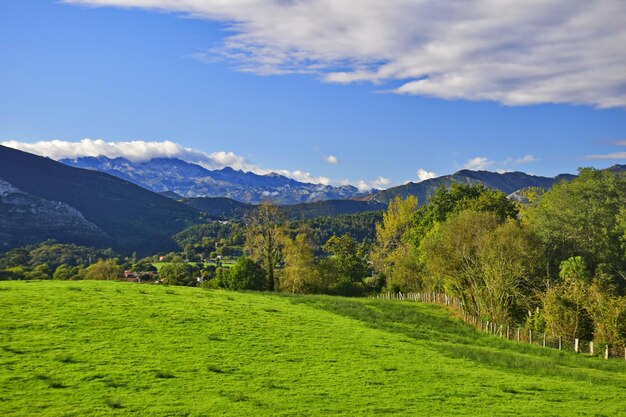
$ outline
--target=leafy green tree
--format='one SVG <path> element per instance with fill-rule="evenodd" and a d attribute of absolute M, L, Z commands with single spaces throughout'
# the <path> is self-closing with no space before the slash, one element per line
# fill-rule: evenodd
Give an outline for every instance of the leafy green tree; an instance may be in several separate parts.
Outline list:
<path fill-rule="evenodd" d="M 13 249 L 6 253 L 2 259 L 0 259 L 0 267 L 5 268 L 9 268 L 23 266 L 28 266 L 31 260 L 31 256 L 27 250 L 20 248 L 16 249 Z"/>
<path fill-rule="evenodd" d="M 14 266 L 16 267 L 7 268 L 2 271 L 2 280 L 25 280 L 29 270 L 27 267 L 21 266 Z"/>
<path fill-rule="evenodd" d="M 120 278 L 122 273 L 121 269 L 118 264 L 116 259 L 105 259 L 107 260 L 100 259 L 95 263 L 91 265 L 83 271 L 83 278 L 89 280 L 116 280 Z"/>
<path fill-rule="evenodd" d="M 451 294 L 461 297 L 467 309 L 473 313 L 501 323 L 510 322 L 524 316 L 524 312 L 536 306 L 539 301 L 534 298 L 534 293 L 542 281 L 542 257 L 541 246 L 532 232 L 513 220 L 502 222 L 493 212 L 479 212 L 468 210 L 454 215 L 433 229 L 422 242 L 420 247 L 428 272 L 443 281 L 444 288 Z"/>
<path fill-rule="evenodd" d="M 175 257 L 172 262 L 163 265 L 159 271 L 159 275 L 163 280 L 166 285 L 176 285 L 185 286 L 193 284 L 196 282 L 195 275 L 196 271 L 191 265 L 183 261 L 179 257 Z"/>
<path fill-rule="evenodd" d="M 261 266 L 249 258 L 244 256 L 239 258 L 237 262 L 230 269 L 227 275 L 227 285 L 229 289 L 236 290 L 268 290 L 268 285 L 265 272 Z"/>
<path fill-rule="evenodd" d="M 70 280 L 75 278 L 78 274 L 78 267 L 73 267 L 69 265 L 65 264 L 59 265 L 54 272 L 52 279 L 57 280 Z"/>
<path fill-rule="evenodd" d="M 275 205 L 265 202 L 260 205 L 250 214 L 246 220 L 247 227 L 246 232 L 246 248 L 254 261 L 260 262 L 265 272 L 269 290 L 274 291 L 276 287 L 275 271 L 277 267 L 282 260 L 282 251 L 286 238 L 285 223 L 285 219 L 281 211 Z"/>
<path fill-rule="evenodd" d="M 596 282 L 588 288 L 587 309 L 593 321 L 593 339 L 601 343 L 618 343 L 622 345 L 626 345 L 626 297 L 615 296 L 613 290 L 609 288 L 604 288 Z"/>
<path fill-rule="evenodd" d="M 288 239 L 284 251 L 285 266 L 281 275 L 281 290 L 295 293 L 310 293 L 321 292 L 324 290 L 319 276 L 319 272 L 315 264 L 315 259 L 313 251 L 313 246 L 308 237 L 305 233 L 300 233 L 293 239 Z"/>
<path fill-rule="evenodd" d="M 354 282 L 360 282 L 369 275 L 369 268 L 365 259 L 365 255 L 357 242 L 349 235 L 344 235 L 340 236 L 332 236 L 323 247 L 324 251 L 331 255 L 331 260 L 335 263 L 337 272 L 339 276 L 337 281 Z"/>
<path fill-rule="evenodd" d="M 380 273 L 386 278 L 388 287 L 395 291 L 408 291 L 421 289 L 421 276 L 422 267 L 414 246 L 410 240 L 410 235 L 414 222 L 414 217 L 418 204 L 417 196 L 410 196 L 404 200 L 399 197 L 390 202 L 388 209 L 383 215 L 382 222 L 376 225 L 376 242 L 371 251 L 370 258 L 376 271 Z"/>
<path fill-rule="evenodd" d="M 560 266 L 560 272 L 561 282 L 549 288 L 543 297 L 543 311 L 547 329 L 553 336 L 565 336 L 569 338 L 582 338 L 590 341 L 592 337 L 592 320 L 587 308 L 590 286 L 590 274 L 583 258 L 579 256 L 570 258 L 562 262 Z"/>
<path fill-rule="evenodd" d="M 417 212 L 411 238 L 415 245 L 419 245 L 422 238 L 426 236 L 435 224 L 443 222 L 450 216 L 462 211 L 491 212 L 501 222 L 509 218 L 517 218 L 520 209 L 517 203 L 508 200 L 506 194 L 499 191 L 488 188 L 481 184 L 463 184 L 455 183 L 449 188 L 441 187 L 428 199 L 428 204 L 420 207 Z"/>
<path fill-rule="evenodd" d="M 623 291 L 626 287 L 626 264 L 625 239 L 623 218 L 626 204 L 626 179 L 609 171 L 601 171 L 587 168 L 580 170 L 578 177 L 569 182 L 562 182 L 554 186 L 524 213 L 524 217 L 547 246 L 553 272 L 559 266 L 560 262 L 574 256 L 581 256 L 585 261 L 592 276 L 601 275 L 608 276 L 615 285 Z"/>
<path fill-rule="evenodd" d="M 47 280 L 52 278 L 52 272 L 50 268 L 47 264 L 41 264 L 36 266 L 30 271 L 25 274 L 25 279 L 30 280 Z"/>
<path fill-rule="evenodd" d="M 460 297 L 469 311 L 479 315 L 485 313 L 481 309 L 480 290 L 482 285 L 481 266 L 481 244 L 487 234 L 496 229 L 500 223 L 494 213 L 484 212 L 463 211 L 451 217 L 444 222 L 436 225 L 421 242 L 420 249 L 428 273 L 441 282 L 447 293 Z"/>

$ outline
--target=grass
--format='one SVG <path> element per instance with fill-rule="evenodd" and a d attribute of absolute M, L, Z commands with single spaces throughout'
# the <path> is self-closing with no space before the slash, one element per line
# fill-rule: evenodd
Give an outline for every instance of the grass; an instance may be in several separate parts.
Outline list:
<path fill-rule="evenodd" d="M 231 267 L 233 265 L 237 262 L 237 258 L 227 258 L 222 260 L 222 267 L 227 268 Z M 188 262 L 190 265 L 203 268 L 209 266 L 216 266 L 216 263 L 212 261 L 208 263 L 206 262 Z M 165 265 L 169 264 L 171 262 L 155 262 L 151 264 L 159 271 Z"/>
<path fill-rule="evenodd" d="M 513 415 L 576 415 L 613 416 L 626 415 L 626 364 L 516 343 L 481 334 L 434 306 L 405 302 L 320 296 L 287 296 L 253 293 L 240 293 L 107 282 L 0 282 L 0 416 L 72 416 L 95 415 L 213 416 L 432 415 L 508 416 Z"/>

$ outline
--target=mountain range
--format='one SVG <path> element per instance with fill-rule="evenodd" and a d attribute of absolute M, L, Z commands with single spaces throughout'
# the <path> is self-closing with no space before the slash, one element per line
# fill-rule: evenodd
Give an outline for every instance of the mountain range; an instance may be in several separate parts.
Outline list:
<path fill-rule="evenodd" d="M 265 200 L 269 200 L 277 204 L 286 205 L 337 199 L 347 199 L 352 197 L 368 195 L 349 185 L 336 187 L 328 185 L 305 183 L 274 173 L 263 175 L 238 170 L 228 167 L 216 170 L 209 170 L 201 166 L 175 158 L 157 158 L 142 162 L 135 162 L 120 157 L 112 159 L 105 156 L 83 157 L 73 159 L 63 159 L 59 161 L 70 166 L 103 172 L 119 177 L 155 192 L 170 192 L 185 198 L 202 197 L 226 197 L 243 203 L 258 204 Z"/>
<path fill-rule="evenodd" d="M 228 168 L 212 171 L 178 160 L 160 159 L 143 166 L 102 157 L 81 160 L 89 169 L 78 168 L 0 145 L 0 253 L 15 247 L 52 239 L 62 242 L 112 248 L 126 254 L 136 251 L 141 254 L 150 254 L 177 249 L 172 236 L 191 225 L 216 220 L 240 220 L 256 206 L 230 198 L 227 195 L 247 196 L 252 201 L 258 201 L 263 193 L 274 194 L 282 203 L 298 197 L 306 200 L 318 198 L 326 200 L 280 206 L 286 218 L 297 219 L 384 210 L 392 198 L 416 195 L 421 205 L 441 186 L 447 187 L 454 183 L 480 184 L 503 191 L 518 200 L 523 199 L 523 190 L 529 187 L 550 188 L 556 181 L 573 179 L 574 175 L 564 174 L 552 178 L 529 175 L 521 172 L 497 173 L 485 171 L 462 170 L 453 174 L 416 183 L 409 183 L 367 195 L 358 195 L 355 188 L 321 186 L 301 183 L 278 175 L 257 175 Z M 186 198 L 185 194 L 191 193 L 184 184 L 198 191 L 206 187 L 208 195 L 227 194 L 217 197 L 209 196 Z M 109 169 L 114 175 L 98 171 L 95 167 L 115 160 L 114 166 L 125 166 L 125 170 Z M 139 179 L 159 189 L 157 193 L 118 176 Z M 343 189 L 351 199 L 331 199 Z M 614 172 L 626 172 L 626 165 L 617 165 L 608 169 Z M 208 172 L 212 174 L 211 180 L 197 180 Z M 283 190 L 288 197 L 280 197 Z M 315 189 L 323 191 L 313 195 Z M 166 189 L 171 182 L 173 189 Z"/>
<path fill-rule="evenodd" d="M 523 172 L 510 172 L 500 173 L 484 171 L 461 170 L 453 174 L 430 179 L 416 183 L 411 182 L 384 190 L 372 190 L 368 193 L 360 192 L 356 187 L 348 185 L 339 187 L 319 184 L 302 183 L 275 173 L 260 175 L 227 167 L 217 170 L 208 170 L 201 166 L 174 158 L 157 158 L 144 162 L 133 162 L 123 158 L 109 158 L 105 156 L 73 158 L 59 161 L 70 166 L 108 173 L 169 197 L 178 200 L 198 198 L 228 198 L 240 203 L 258 204 L 266 199 L 280 205 L 292 205 L 333 200 L 351 200 L 387 204 L 397 196 L 404 198 L 410 195 L 416 195 L 420 204 L 425 204 L 430 196 L 441 186 L 448 187 L 453 183 L 470 184 L 482 184 L 509 194 L 530 186 L 549 189 L 556 181 L 573 179 L 576 175 L 564 174 L 553 177 L 534 176 Z M 186 202 L 192 206 L 201 206 L 214 214 L 225 208 L 223 200 L 190 201 Z M 348 213 L 359 209 L 354 205 L 347 209 L 347 203 L 342 203 Z M 240 208 L 225 212 L 237 214 L 243 209 Z M 317 213 L 317 209 L 313 207 L 310 213 Z M 368 210 L 375 206 L 361 208 Z"/>

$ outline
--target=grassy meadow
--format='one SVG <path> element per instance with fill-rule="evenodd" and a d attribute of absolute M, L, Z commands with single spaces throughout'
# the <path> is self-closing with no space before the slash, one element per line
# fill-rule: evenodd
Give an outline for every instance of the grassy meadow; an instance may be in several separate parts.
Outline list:
<path fill-rule="evenodd" d="M 0 416 L 83 416 L 87 415 L 228 416 L 427 415 L 509 416 L 514 415 L 577 415 L 612 416 L 626 415 L 626 364 L 516 343 L 479 333 L 436 306 L 407 302 L 320 296 L 290 296 L 97 281 L 0 282 Z"/>

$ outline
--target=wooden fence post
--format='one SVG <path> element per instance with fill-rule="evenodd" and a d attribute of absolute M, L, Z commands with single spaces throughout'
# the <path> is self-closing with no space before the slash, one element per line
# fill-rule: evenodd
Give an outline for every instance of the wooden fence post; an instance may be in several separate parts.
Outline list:
<path fill-rule="evenodd" d="M 532 344 L 532 329 L 530 329 L 529 332 L 529 344 Z"/>
<path fill-rule="evenodd" d="M 579 340 L 577 337 L 575 340 L 575 344 L 574 349 L 575 353 L 579 353 Z"/>
<path fill-rule="evenodd" d="M 506 335 L 507 339 L 510 339 L 510 328 L 508 324 L 507 326 Z"/>
<path fill-rule="evenodd" d="M 590 343 L 589 349 L 590 347 L 590 354 L 593 355 L 594 355 L 594 343 L 592 340 Z"/>
<path fill-rule="evenodd" d="M 607 359 L 608 361 L 609 357 L 609 348 L 608 343 L 605 348 L 605 359 Z"/>
<path fill-rule="evenodd" d="M 558 349 L 561 350 L 562 350 L 562 339 L 563 338 L 559 337 L 558 345 Z"/>
<path fill-rule="evenodd" d="M 520 340 L 520 328 L 517 328 L 517 338 L 516 336 L 518 343 Z"/>

